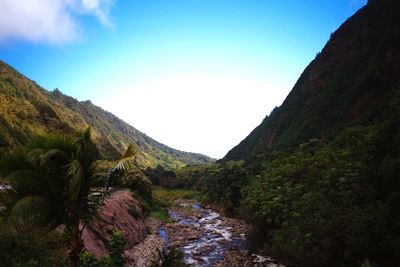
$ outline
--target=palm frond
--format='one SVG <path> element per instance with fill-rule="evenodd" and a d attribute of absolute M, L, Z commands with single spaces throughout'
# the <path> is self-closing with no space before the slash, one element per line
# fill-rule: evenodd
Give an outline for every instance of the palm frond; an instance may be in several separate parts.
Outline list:
<path fill-rule="evenodd" d="M 125 152 L 122 156 L 121 159 L 128 158 L 130 158 L 136 155 L 138 151 L 138 150 L 135 144 L 131 143 L 133 144 L 129 144 L 129 145 Z"/>
<path fill-rule="evenodd" d="M 0 168 L 2 176 L 5 177 L 9 175 L 12 172 L 16 170 L 27 169 L 31 169 L 33 168 L 33 164 L 29 161 L 27 160 L 26 155 L 23 150 L 17 150 L 7 155 L 3 158 L 1 159 L 0 164 Z"/>
<path fill-rule="evenodd" d="M 112 163 L 108 161 L 101 160 L 93 162 L 89 170 L 91 175 L 90 180 L 90 186 L 93 187 L 103 187 L 105 184 L 107 179 L 108 173 L 112 165 Z"/>
<path fill-rule="evenodd" d="M 131 169 L 134 165 L 134 160 L 131 158 L 124 158 L 120 160 L 116 163 L 115 170 L 127 170 Z"/>
<path fill-rule="evenodd" d="M 40 161 L 40 158 L 44 152 L 45 151 L 41 148 L 37 148 L 29 151 L 26 155 L 26 160 L 35 165 Z"/>
<path fill-rule="evenodd" d="M 77 160 L 73 160 L 69 166 L 68 175 L 70 179 L 68 190 L 68 194 L 70 201 L 74 202 L 79 201 L 82 189 L 83 189 L 85 181 L 85 176 L 81 165 L 79 161 Z"/>
<path fill-rule="evenodd" d="M 50 150 L 44 153 L 40 156 L 40 165 L 45 165 L 47 162 L 55 157 L 63 158 L 62 159 L 66 162 L 68 161 L 68 157 L 66 153 L 60 149 L 50 149 Z"/>
<path fill-rule="evenodd" d="M 114 168 L 116 170 L 128 170 L 135 166 L 135 156 L 136 156 L 138 151 L 135 144 L 130 144 L 123 155 L 122 156 Z"/>
<path fill-rule="evenodd" d="M 12 208 L 7 221 L 7 225 L 11 231 L 21 233 L 27 233 L 34 228 L 48 226 L 51 222 L 48 221 L 49 215 L 49 204 L 47 200 L 39 196 L 31 195 L 20 199 Z"/>
<path fill-rule="evenodd" d="M 36 171 L 27 169 L 26 170 L 22 169 L 18 170 L 16 170 L 8 174 L 8 175 L 6 178 L 9 183 L 18 183 L 22 181 L 31 180 L 38 175 Z"/>

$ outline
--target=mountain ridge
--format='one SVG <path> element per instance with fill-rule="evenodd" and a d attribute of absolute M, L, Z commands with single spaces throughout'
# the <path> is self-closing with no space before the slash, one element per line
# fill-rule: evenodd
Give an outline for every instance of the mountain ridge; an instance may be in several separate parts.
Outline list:
<path fill-rule="evenodd" d="M 294 149 L 299 145 L 315 138 L 327 140 L 346 126 L 361 120 L 365 116 L 390 92 L 392 85 L 400 82 L 398 76 L 400 57 L 399 41 L 400 23 L 400 2 L 392 0 L 385 0 L 381 1 L 373 0 L 357 12 L 345 22 L 332 34 L 330 39 L 322 50 L 303 72 L 291 91 L 280 107 L 276 108 L 241 142 L 227 153 L 222 161 L 243 159 L 259 153 L 275 150 L 285 151 Z"/>
<path fill-rule="evenodd" d="M 157 141 L 100 107 L 93 104 L 90 100 L 80 101 L 64 94 L 60 90 L 48 91 L 43 88 L 4 62 L 0 60 L 0 102 L 3 103 L 0 108 L 0 126 L 2 130 L 0 137 L 0 151 L 6 151 L 26 144 L 33 135 L 41 135 L 56 132 L 69 133 L 90 125 L 93 129 L 95 139 L 103 155 L 108 158 L 117 158 L 126 148 L 130 143 L 134 142 L 141 152 L 141 162 L 143 166 L 152 167 L 159 165 L 168 168 L 177 168 L 185 166 L 212 162 L 214 160 L 204 155 L 173 149 Z"/>

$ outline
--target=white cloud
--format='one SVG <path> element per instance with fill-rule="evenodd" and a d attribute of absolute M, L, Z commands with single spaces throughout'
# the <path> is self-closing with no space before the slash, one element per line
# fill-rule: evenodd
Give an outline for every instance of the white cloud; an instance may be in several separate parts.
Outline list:
<path fill-rule="evenodd" d="M 82 33 L 82 27 L 77 21 L 77 17 L 83 15 L 95 15 L 101 24 L 107 27 L 112 27 L 112 23 L 110 19 L 109 12 L 110 7 L 114 2 L 111 0 L 0 0 L 0 43 L 5 43 L 11 40 L 23 40 L 33 42 L 47 42 L 53 44 L 60 44 L 76 40 Z"/>
<path fill-rule="evenodd" d="M 111 0 L 81 0 L 83 10 L 89 13 L 93 13 L 105 27 L 113 27 L 113 23 L 110 19 L 109 12 L 110 6 L 115 2 Z"/>

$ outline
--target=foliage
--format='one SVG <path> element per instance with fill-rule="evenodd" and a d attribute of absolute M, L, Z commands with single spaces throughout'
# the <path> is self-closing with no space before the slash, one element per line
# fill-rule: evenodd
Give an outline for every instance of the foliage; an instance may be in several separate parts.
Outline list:
<path fill-rule="evenodd" d="M 72 265 L 77 265 L 78 255 L 83 247 L 81 236 L 84 227 L 92 224 L 97 217 L 99 208 L 104 199 L 106 179 L 109 172 L 104 167 L 103 161 L 99 161 L 99 154 L 95 145 L 92 141 L 90 128 L 71 136 L 56 135 L 52 136 L 36 138 L 26 150 L 17 151 L 5 157 L 1 162 L 2 171 L 12 188 L 1 195 L 1 203 L 6 207 L 2 212 L 5 233 L 21 237 L 28 236 L 34 231 L 40 230 L 47 231 L 61 227 L 68 242 L 68 252 Z"/>
<path fill-rule="evenodd" d="M 212 176 L 208 177 L 205 187 L 206 195 L 207 199 L 216 202 L 224 203 L 225 209 L 228 214 L 233 212 L 234 208 L 240 206 L 241 192 L 242 187 L 246 185 L 248 181 L 248 179 L 246 171 L 243 167 L 244 161 L 237 162 L 233 161 L 229 161 L 217 172 L 215 172 Z"/>
<path fill-rule="evenodd" d="M 163 200 L 156 198 L 154 198 L 151 204 L 150 212 L 150 216 L 157 219 L 162 221 L 166 223 L 168 223 L 172 221 L 169 215 L 168 210 L 168 203 L 164 202 L 163 201 Z"/>
<path fill-rule="evenodd" d="M 184 254 L 184 253 L 174 247 L 173 247 L 168 251 L 164 250 L 162 251 L 158 251 L 159 257 L 159 262 L 153 262 L 153 263 L 152 267 L 184 267 L 185 265 L 184 260 L 183 262 Z"/>
<path fill-rule="evenodd" d="M 90 252 L 86 251 L 83 251 L 79 256 L 79 266 L 84 267 L 99 267 L 101 266 L 98 261 Z"/>
<path fill-rule="evenodd" d="M 172 221 L 168 213 L 168 211 L 166 207 L 164 207 L 160 206 L 156 204 L 152 207 L 151 211 L 150 216 L 163 222 L 168 223 L 172 222 Z"/>
<path fill-rule="evenodd" d="M 249 236 L 254 249 L 273 257 L 288 266 L 397 266 L 400 261 L 399 254 L 395 252 L 400 250 L 400 205 L 400 90 L 390 95 L 390 100 L 380 107 L 380 115 L 373 121 L 361 119 L 358 123 L 345 128 L 331 140 L 312 139 L 290 152 L 274 151 L 250 157 L 247 162 L 229 162 L 225 164 L 216 164 L 199 176 L 195 171 L 185 170 L 189 184 L 197 184 L 192 180 L 199 179 L 204 194 L 208 199 L 232 208 L 233 213 L 249 221 L 253 226 L 253 231 Z M 177 171 L 178 178 L 182 171 Z M 195 173 L 192 178 L 189 173 Z"/>
<path fill-rule="evenodd" d="M 68 257 L 64 250 L 65 242 L 59 233 L 53 231 L 49 232 L 44 232 L 36 231 L 23 237 L 4 233 L 0 234 L 0 258 L 1 266 L 39 267 L 40 266 L 68 266 Z"/>
<path fill-rule="evenodd" d="M 110 255 L 105 256 L 98 260 L 90 253 L 86 251 L 80 253 L 79 258 L 79 266 L 84 267 L 120 267 L 124 266 L 125 261 L 123 253 L 126 242 L 122 232 L 118 230 L 114 230 L 110 239 L 109 243 L 110 249 L 109 247 Z"/>
<path fill-rule="evenodd" d="M 154 187 L 153 190 L 153 200 L 152 200 L 150 216 L 154 217 L 165 222 L 171 222 L 171 219 L 168 213 L 168 209 L 167 208 L 174 205 L 174 201 L 178 199 L 192 198 L 196 198 L 200 194 L 196 191 L 185 189 L 177 189 L 171 190 L 160 187 Z"/>
<path fill-rule="evenodd" d="M 400 1 L 389 0 L 385 1 L 371 1 L 362 9 L 349 19 L 336 31 L 317 57 L 306 68 L 281 106 L 273 110 L 270 115 L 243 140 L 225 156 L 224 161 L 244 159 L 262 153 L 267 150 L 292 151 L 299 145 L 313 138 L 326 140 L 334 138 L 343 129 L 363 117 L 368 122 L 372 122 L 381 115 L 381 104 L 390 101 L 390 96 L 400 82 L 398 71 L 400 64 L 400 46 L 396 45 L 400 38 L 398 12 L 400 5 Z M 378 16 L 382 12 L 386 16 Z"/>
<path fill-rule="evenodd" d="M 185 189 L 167 189 L 160 187 L 153 187 L 153 196 L 158 203 L 162 203 L 166 206 L 170 206 L 173 205 L 173 202 L 178 199 L 190 199 L 195 198 L 199 196 L 199 192 L 193 190 Z"/>
<path fill-rule="evenodd" d="M 154 185 L 160 185 L 167 189 L 180 189 L 184 188 L 189 189 L 189 188 L 198 191 L 202 190 L 207 179 L 211 176 L 218 172 L 221 167 L 221 164 L 206 164 L 208 165 L 203 165 L 187 166 L 183 168 L 172 171 L 168 171 L 164 169 L 160 168 L 152 169 L 147 169 L 145 172 L 151 179 Z"/>
<path fill-rule="evenodd" d="M 250 237 L 254 247 L 290 266 L 359 266 L 367 263 L 373 266 L 396 266 L 400 259 L 395 251 L 400 250 L 400 239 L 397 233 L 400 231 L 400 214 L 399 209 L 400 197 L 400 126 L 399 113 L 396 108 L 387 113 L 388 117 L 379 124 L 368 126 L 354 126 L 346 128 L 330 143 L 324 145 L 304 144 L 294 152 L 290 153 L 275 152 L 265 156 L 262 161 L 255 164 L 250 162 L 242 167 L 245 171 L 235 168 L 222 168 L 220 174 L 214 175 L 217 180 L 210 178 L 205 186 L 205 191 L 210 199 L 226 204 L 232 191 L 236 179 L 220 186 L 219 177 L 237 177 L 238 173 L 249 173 L 249 179 L 241 181 L 242 188 L 235 202 L 231 202 L 242 217 L 247 219 L 255 227 Z"/>
<path fill-rule="evenodd" d="M 101 154 L 110 160 L 118 158 L 129 146 L 133 141 L 137 146 L 138 153 L 137 162 L 142 167 L 155 167 L 159 164 L 168 169 L 212 162 L 210 158 L 201 154 L 189 153 L 173 149 L 160 143 L 144 134 L 113 115 L 88 101 L 81 102 L 73 98 L 63 94 L 57 89 L 51 92 L 45 90 L 13 69 L 5 63 L 0 61 L 0 103 L 3 103 L 0 107 L 0 152 L 7 151 L 25 146 L 34 136 L 59 132 L 67 134 L 86 127 L 90 125 L 93 129 L 94 139 Z"/>
<path fill-rule="evenodd" d="M 109 253 L 110 251 L 109 257 L 110 255 L 111 260 L 114 264 L 115 267 L 123 267 L 125 262 L 125 260 L 123 254 L 124 248 L 126 244 L 126 241 L 122 232 L 117 230 L 114 230 L 110 239 L 110 246 Z"/>
<path fill-rule="evenodd" d="M 129 189 L 133 192 L 134 192 L 136 196 L 140 196 L 140 198 L 142 198 L 147 201 L 151 201 L 152 197 L 152 192 L 151 183 L 147 177 L 146 177 L 142 171 L 137 168 L 134 167 L 128 171 L 120 174 L 115 181 L 114 185 L 118 185 Z"/>
<path fill-rule="evenodd" d="M 244 166 L 248 178 L 240 192 L 240 197 L 235 207 L 243 218 L 247 218 L 255 226 L 251 237 L 254 247 L 290 266 L 398 266 L 400 245 L 400 82 L 397 71 L 400 60 L 400 50 L 395 40 L 400 40 L 398 13 L 400 1 L 385 1 L 371 1 L 336 31 L 321 53 L 306 69 L 281 107 L 274 109 L 250 135 L 228 153 L 223 162 L 233 159 L 246 159 Z M 208 197 L 220 201 L 219 196 L 225 196 L 231 191 L 229 184 L 218 189 L 217 182 L 210 178 L 203 187 Z M 378 16 L 383 11 L 386 16 Z"/>

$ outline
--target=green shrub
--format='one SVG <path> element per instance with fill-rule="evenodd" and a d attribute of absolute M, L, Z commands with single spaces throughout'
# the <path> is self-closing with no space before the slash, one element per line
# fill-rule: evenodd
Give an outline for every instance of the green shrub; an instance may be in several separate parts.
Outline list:
<path fill-rule="evenodd" d="M 153 263 L 152 267 L 182 267 L 186 266 L 183 260 L 184 258 L 184 254 L 182 251 L 178 250 L 174 247 L 173 247 L 168 251 L 164 250 L 162 251 L 158 251 L 159 257 L 159 262 L 153 262 Z"/>
<path fill-rule="evenodd" d="M 125 264 L 125 259 L 123 255 L 124 248 L 126 244 L 126 240 L 122 232 L 118 230 L 114 230 L 110 239 L 110 254 L 109 254 L 111 261 L 115 264 L 113 265 L 117 267 L 121 267 Z"/>
<path fill-rule="evenodd" d="M 123 174 L 119 177 L 116 179 L 116 183 L 119 185 L 129 189 L 133 192 L 137 193 L 137 195 L 149 202 L 152 198 L 151 182 L 149 180 L 144 174 L 143 172 L 136 168 L 133 168 L 133 169 Z"/>
<path fill-rule="evenodd" d="M 122 232 L 118 230 L 114 230 L 110 239 L 109 244 L 109 255 L 105 256 L 98 260 L 89 252 L 85 251 L 79 255 L 79 266 L 84 267 L 124 267 L 125 259 L 123 253 L 126 242 Z"/>
<path fill-rule="evenodd" d="M 38 267 L 45 266 L 68 266 L 68 257 L 65 251 L 66 244 L 61 236 L 55 232 L 36 232 L 23 236 L 19 236 L 3 233 L 0 234 L 0 266 L 27 266 L 31 267 L 38 266 Z"/>

